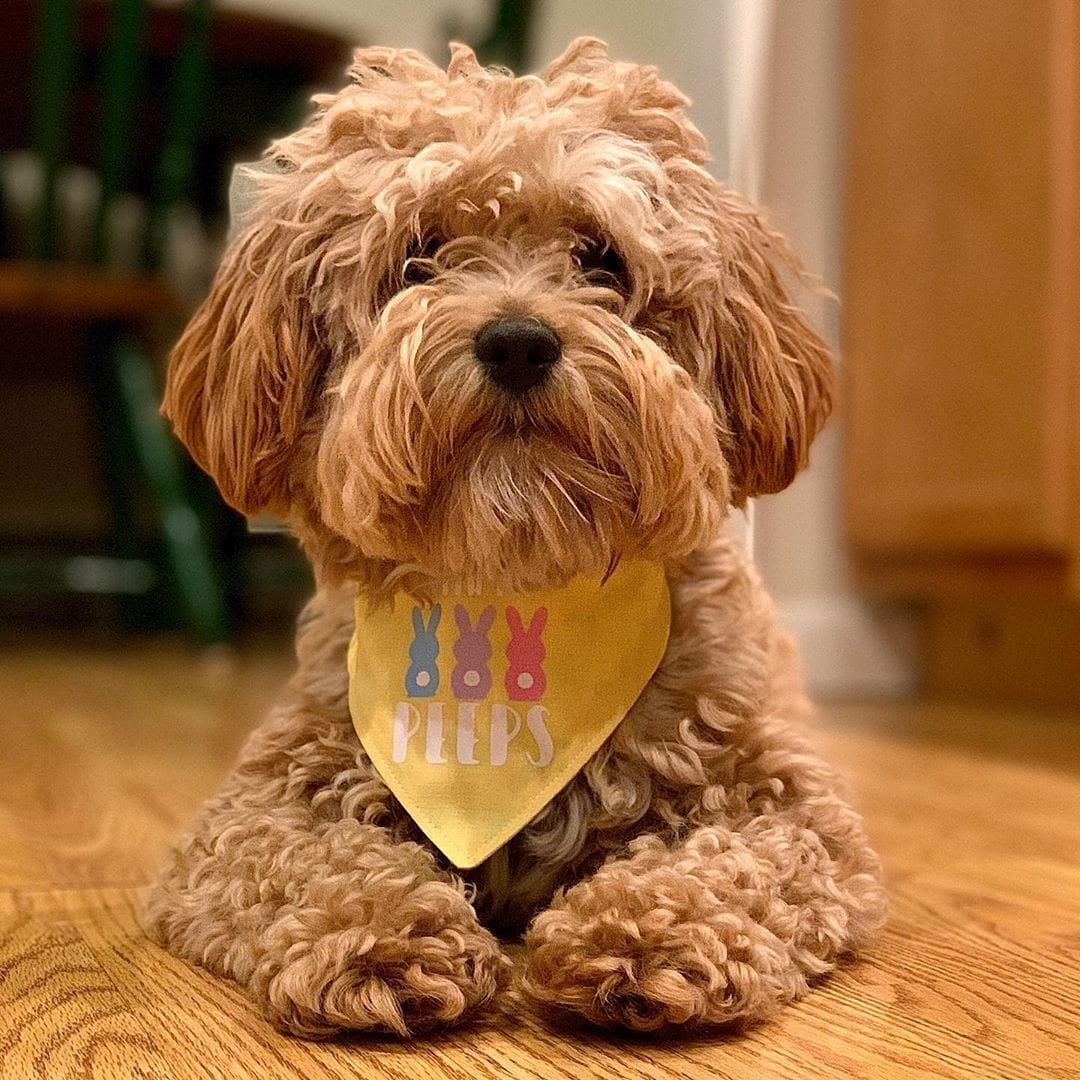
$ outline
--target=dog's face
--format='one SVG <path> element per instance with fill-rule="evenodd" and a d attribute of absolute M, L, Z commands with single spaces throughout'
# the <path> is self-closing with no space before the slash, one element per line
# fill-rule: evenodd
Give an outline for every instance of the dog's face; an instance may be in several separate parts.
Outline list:
<path fill-rule="evenodd" d="M 710 542 L 731 504 L 786 485 L 803 462 L 830 403 L 828 352 L 787 301 L 775 266 L 791 257 L 760 216 L 706 173 L 704 140 L 683 114 L 685 99 L 650 68 L 611 62 L 599 42 L 581 39 L 539 76 L 520 78 L 480 68 L 469 50 L 457 46 L 446 72 L 411 51 L 358 50 L 346 89 L 318 100 L 311 123 L 273 148 L 282 169 L 269 177 L 253 219 L 233 242 L 209 294 L 172 356 L 165 407 L 180 435 L 232 504 L 246 512 L 271 510 L 288 515 L 324 577 L 371 576 L 371 567 L 414 567 L 440 577 L 482 578 L 520 589 L 554 583 L 580 571 L 600 572 L 621 556 L 676 558 Z"/>

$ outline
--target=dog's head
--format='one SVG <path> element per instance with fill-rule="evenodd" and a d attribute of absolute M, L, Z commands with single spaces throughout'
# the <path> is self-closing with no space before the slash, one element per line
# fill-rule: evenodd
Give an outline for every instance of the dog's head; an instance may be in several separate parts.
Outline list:
<path fill-rule="evenodd" d="M 493 579 L 521 589 L 604 569 L 620 556 L 674 558 L 709 543 L 731 504 L 784 487 L 802 465 L 830 404 L 828 351 L 787 300 L 778 272 L 793 257 L 756 211 L 709 175 L 703 138 L 684 115 L 685 98 L 651 68 L 611 62 L 602 43 L 583 38 L 539 76 L 521 77 L 479 67 L 470 49 L 455 47 L 446 72 L 410 50 L 358 50 L 345 90 L 315 99 L 319 110 L 309 124 L 271 149 L 281 168 L 267 178 L 253 219 L 232 242 L 211 291 L 174 350 L 164 408 L 198 462 L 216 478 L 227 500 L 244 512 L 275 511 L 289 517 L 325 577 L 365 575 L 373 564 L 417 567 L 437 576 Z"/>

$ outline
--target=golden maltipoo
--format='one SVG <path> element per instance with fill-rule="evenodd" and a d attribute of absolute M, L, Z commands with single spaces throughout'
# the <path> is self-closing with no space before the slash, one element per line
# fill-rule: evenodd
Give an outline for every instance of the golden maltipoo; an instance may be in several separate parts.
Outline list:
<path fill-rule="evenodd" d="M 869 939 L 885 919 L 879 864 L 834 772 L 808 747 L 796 657 L 753 570 L 723 530 L 730 509 L 791 482 L 830 409 L 830 354 L 787 296 L 780 276 L 798 263 L 757 210 L 709 175 L 705 141 L 685 115 L 686 98 L 651 67 L 611 61 L 602 42 L 582 38 L 541 74 L 516 78 L 456 45 L 446 71 L 411 50 L 358 50 L 344 90 L 317 98 L 312 121 L 272 147 L 256 202 L 172 357 L 164 408 L 180 436 L 236 509 L 285 517 L 314 564 L 319 589 L 298 622 L 298 670 L 287 693 L 246 745 L 236 768 L 174 852 L 148 900 L 147 925 L 170 951 L 240 983 L 281 1028 L 309 1038 L 370 1029 L 410 1034 L 466 1020 L 512 991 L 550 1013 L 640 1031 L 764 1018 Z M 524 959 L 516 974 L 499 940 L 523 931 Z"/>

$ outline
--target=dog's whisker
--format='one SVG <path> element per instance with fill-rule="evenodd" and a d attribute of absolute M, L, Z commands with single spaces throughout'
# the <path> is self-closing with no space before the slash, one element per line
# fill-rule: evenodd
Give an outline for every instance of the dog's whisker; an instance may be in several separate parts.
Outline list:
<path fill-rule="evenodd" d="M 546 475 L 550 483 L 554 485 L 577 515 L 584 523 L 588 524 L 589 520 L 581 510 L 577 503 L 566 490 L 555 472 L 549 471 Z"/>

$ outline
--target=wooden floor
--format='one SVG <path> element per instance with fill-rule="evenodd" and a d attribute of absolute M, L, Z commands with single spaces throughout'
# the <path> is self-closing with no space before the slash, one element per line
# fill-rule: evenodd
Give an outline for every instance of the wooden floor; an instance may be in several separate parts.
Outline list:
<path fill-rule="evenodd" d="M 555 1078 L 867 1077 L 1078 1077 L 1080 1066 L 1080 717 L 937 707 L 843 707 L 824 713 L 820 741 L 848 772 L 891 877 L 893 916 L 882 942 L 774 1022 L 738 1036 L 659 1041 L 551 1031 L 521 1012 L 411 1046 L 387 1039 L 316 1045 L 287 1039 L 268 1029 L 238 991 L 163 954 L 139 935 L 135 912 L 139 893 L 165 845 L 219 781 L 243 737 L 287 670 L 285 654 L 266 649 L 229 664 L 195 659 L 181 648 L 160 645 L 101 651 L 7 650 L 0 660 L 0 1071 L 3 1078 L 130 1077 L 157 1080 L 258 1077 Z"/>

